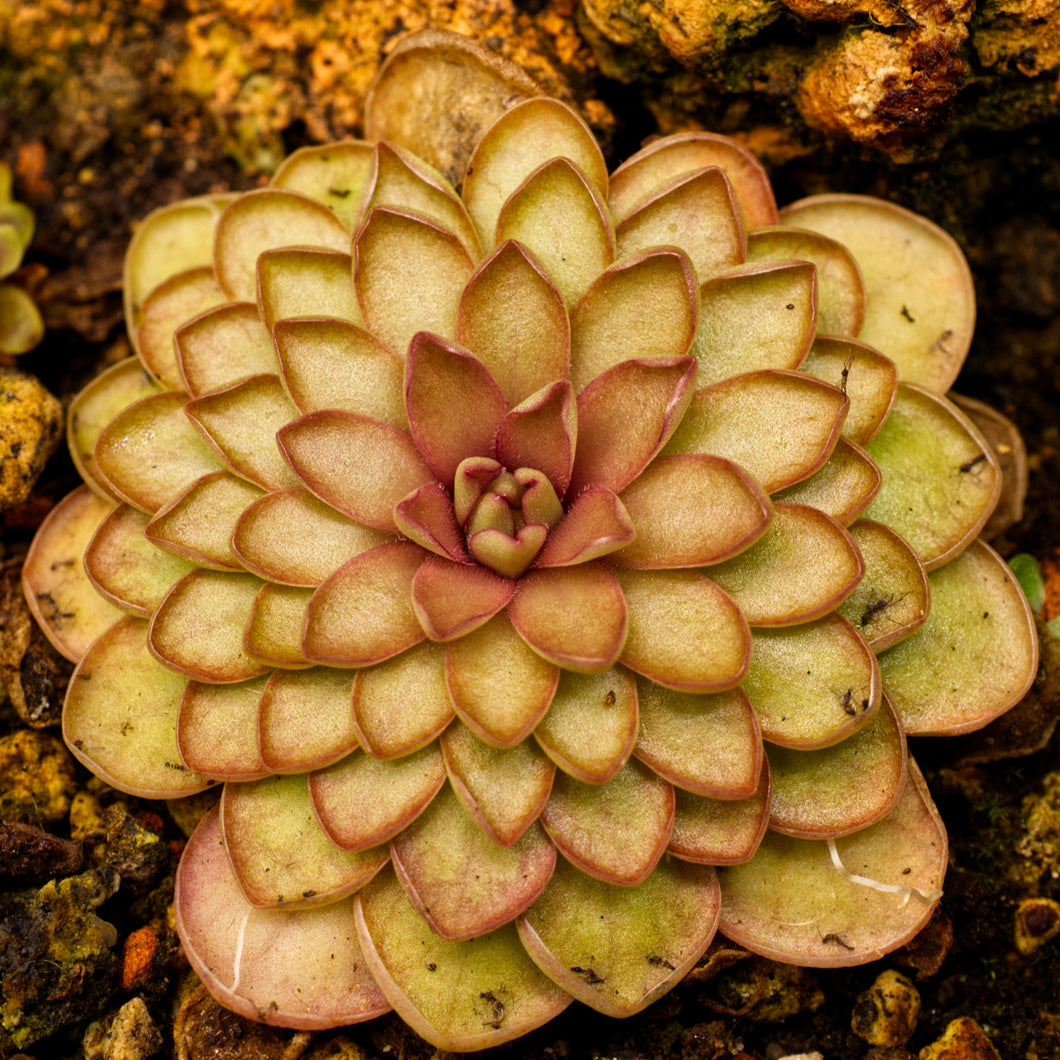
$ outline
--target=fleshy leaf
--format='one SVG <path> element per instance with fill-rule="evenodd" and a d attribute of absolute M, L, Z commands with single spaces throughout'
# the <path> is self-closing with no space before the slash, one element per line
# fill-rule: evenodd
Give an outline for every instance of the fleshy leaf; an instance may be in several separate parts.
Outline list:
<path fill-rule="evenodd" d="M 399 39 L 376 74 L 365 102 L 365 128 L 368 139 L 395 142 L 441 170 L 454 185 L 463 179 L 467 159 L 482 132 L 520 100 L 541 94 L 542 89 L 522 68 L 469 37 L 433 26 Z"/>
<path fill-rule="evenodd" d="M 542 568 L 529 572 L 519 582 L 518 591 L 509 605 L 508 613 L 515 628 L 530 647 L 548 661 L 575 672 L 594 673 L 608 669 L 617 660 L 625 642 L 627 625 L 626 606 L 619 584 L 602 564 L 591 562 L 572 567 Z"/>
<path fill-rule="evenodd" d="M 249 781 L 265 776 L 268 772 L 258 752 L 258 715 L 261 697 L 266 685 L 266 678 L 260 678 L 235 684 L 217 685 L 188 682 L 181 700 L 176 727 L 176 736 L 181 758 L 188 768 L 220 780 Z"/>
<path fill-rule="evenodd" d="M 352 557 L 393 540 L 389 535 L 354 521 L 300 488 L 267 494 L 248 507 L 237 524 L 232 539 L 232 549 L 247 568 L 270 581 L 300 586 L 318 586 Z"/>
<path fill-rule="evenodd" d="M 426 333 L 418 333 L 411 342 L 406 363 L 405 402 L 412 438 L 431 470 L 446 486 L 451 487 L 459 464 L 467 457 L 495 457 L 494 441 L 497 429 L 508 409 L 504 396 L 484 365 L 471 355 Z"/>
<path fill-rule="evenodd" d="M 125 256 L 123 282 L 125 318 L 130 331 L 134 331 L 140 320 L 140 307 L 150 292 L 172 276 L 193 268 L 212 266 L 216 226 L 224 207 L 234 197 L 229 194 L 197 197 L 164 206 L 152 212 L 136 227 Z"/>
<path fill-rule="evenodd" d="M 139 325 L 131 335 L 136 350 L 144 364 L 155 378 L 167 389 L 178 390 L 184 386 L 174 346 L 175 332 L 183 323 L 228 301 L 216 280 L 212 267 L 204 266 L 178 273 L 168 279 L 148 295 L 140 309 Z"/>
<path fill-rule="evenodd" d="M 243 567 L 230 545 L 237 522 L 248 506 L 263 495 L 261 489 L 225 471 L 220 471 L 205 476 L 194 483 L 175 501 L 159 512 L 144 528 L 147 539 L 202 566 L 224 570 L 239 570 Z"/>
<path fill-rule="evenodd" d="M 105 476 L 106 483 L 126 502 L 150 514 L 176 499 L 185 489 L 201 476 L 221 469 L 217 457 L 184 414 L 185 395 L 163 392 L 142 399 L 118 414 L 100 434 L 94 449 L 95 468 Z"/>
<path fill-rule="evenodd" d="M 560 669 L 533 651 L 516 631 L 507 614 L 499 614 L 484 625 L 448 643 L 446 658 L 446 679 L 452 701 L 462 720 L 482 739 L 498 747 L 511 747 L 523 740 L 547 710 L 555 692 Z"/>
<path fill-rule="evenodd" d="M 795 260 L 812 263 L 816 269 L 818 299 L 817 330 L 826 335 L 857 337 L 863 323 L 865 308 L 864 284 L 857 261 L 843 244 L 817 232 L 779 225 L 759 229 L 748 233 L 747 259 L 749 263 Z"/>
<path fill-rule="evenodd" d="M 598 275 L 611 264 L 615 256 L 615 239 L 605 205 L 596 190 L 590 187 L 581 171 L 561 156 L 545 162 L 508 197 L 498 217 L 495 238 L 497 244 L 513 239 L 518 240 L 544 269 L 570 308 L 581 298 Z"/>
<path fill-rule="evenodd" d="M 871 347 L 853 340 L 818 335 L 801 367 L 802 371 L 841 389 L 848 397 L 850 405 L 842 430 L 843 436 L 859 445 L 866 445 L 876 435 L 886 419 L 894 399 L 897 386 L 897 368 L 893 362 Z"/>
<path fill-rule="evenodd" d="M 68 416 L 67 439 L 73 461 L 79 473 L 92 490 L 101 496 L 113 500 L 115 496 L 113 489 L 105 477 L 98 473 L 95 467 L 94 449 L 100 433 L 122 410 L 159 391 L 137 358 L 128 358 L 112 366 L 94 379 L 72 399 Z"/>
<path fill-rule="evenodd" d="M 566 105 L 554 99 L 538 98 L 518 103 L 492 124 L 476 147 L 469 160 L 463 190 L 463 196 L 485 246 L 492 246 L 499 217 L 507 200 L 540 166 L 556 158 L 565 158 L 579 169 L 602 199 L 607 199 L 608 181 L 606 163 L 593 135 L 583 121 Z"/>
<path fill-rule="evenodd" d="M 264 672 L 265 668 L 248 656 L 243 647 L 243 633 L 262 582 L 256 576 L 196 569 L 175 584 L 155 613 L 151 623 L 149 641 L 151 649 L 165 664 L 186 675 L 201 681 L 223 683 L 241 682 Z"/>
<path fill-rule="evenodd" d="M 459 564 L 468 564 L 464 535 L 457 524 L 450 495 L 437 482 L 429 482 L 411 493 L 395 505 L 393 512 L 394 523 L 400 533 L 425 549 L 448 561 Z"/>
<path fill-rule="evenodd" d="M 918 734 L 954 734 L 978 729 L 1022 699 L 1037 672 L 1038 642 L 1033 616 L 1011 570 L 989 546 L 977 540 L 960 556 L 930 574 L 931 606 L 927 620 L 915 633 L 880 655 L 880 667 L 890 696 L 907 732 Z"/>
<path fill-rule="evenodd" d="M 375 208 L 369 214 L 354 243 L 354 281 L 362 311 L 369 328 L 395 354 L 404 358 L 410 339 L 419 331 L 427 331 L 451 340 L 455 333 L 458 303 L 463 289 L 474 269 L 474 262 L 456 236 L 426 219 L 392 208 Z"/>
<path fill-rule="evenodd" d="M 718 870 L 725 898 L 719 930 L 735 942 L 771 959 L 818 967 L 841 967 L 873 961 L 908 941 L 926 924 L 937 903 L 947 862 L 946 834 L 918 769 L 910 761 L 907 788 L 897 807 L 882 822 L 836 841 L 799 839 L 769 832 L 750 862 Z"/>
<path fill-rule="evenodd" d="M 734 558 L 710 568 L 709 575 L 736 602 L 750 626 L 780 626 L 808 622 L 833 610 L 852 592 L 864 573 L 864 564 L 853 540 L 840 524 L 814 508 L 801 505 L 776 504 L 768 530 L 748 549 Z"/>
<path fill-rule="evenodd" d="M 353 692 L 353 721 L 361 745 L 374 758 L 382 760 L 405 756 L 428 744 L 441 733 L 453 718 L 454 712 L 447 693 L 444 671 L 444 647 L 430 642 L 424 642 L 390 660 L 357 671 Z"/>
<path fill-rule="evenodd" d="M 700 317 L 690 352 L 699 362 L 698 386 L 707 386 L 744 372 L 768 369 L 795 369 L 800 365 L 809 349 L 817 327 L 817 284 L 813 267 L 805 262 L 788 262 L 752 265 L 708 280 L 700 288 Z"/>
<path fill-rule="evenodd" d="M 714 583 L 696 571 L 649 571 L 621 570 L 616 573 L 629 607 L 629 631 L 620 662 L 651 680 L 677 690 L 693 692 L 714 692 L 726 690 L 738 684 L 746 673 L 751 652 L 751 636 L 745 619 L 729 596 Z"/>
<path fill-rule="evenodd" d="M 563 299 L 549 278 L 518 242 L 510 240 L 502 244 L 479 268 L 469 281 L 461 297 L 456 332 L 457 341 L 481 360 L 499 385 L 509 405 L 513 407 L 551 383 L 567 376 L 570 353 L 570 327 Z"/>
<path fill-rule="evenodd" d="M 359 933 L 369 970 L 404 1021 L 439 1049 L 464 1051 L 482 1049 L 519 1037 L 553 1018 L 570 1003 L 570 996 L 539 971 L 524 951 L 513 923 L 476 939 L 450 941 L 438 937 L 416 911 L 392 873 L 384 871 L 354 898 Z"/>
<path fill-rule="evenodd" d="M 866 449 L 883 474 L 883 485 L 864 515 L 890 526 L 908 542 L 926 568 L 931 571 L 959 553 L 978 534 L 997 502 L 1002 484 L 996 457 L 969 419 L 951 403 L 919 387 L 901 384 L 886 423 Z"/>
<path fill-rule="evenodd" d="M 720 457 L 698 454 L 657 457 L 620 495 L 636 530 L 636 538 L 612 558 L 617 564 L 644 569 L 658 568 L 671 569 L 717 563 L 747 549 L 767 530 L 773 509 L 768 497 L 751 477 L 736 465 Z"/>
<path fill-rule="evenodd" d="M 551 795 L 540 819 L 559 850 L 577 868 L 605 882 L 631 886 L 646 879 L 658 863 L 669 840 L 674 812 L 674 795 L 672 786 L 636 760 L 630 760 L 607 784 L 587 785 L 561 772 L 556 775 Z"/>
<path fill-rule="evenodd" d="M 550 978 L 587 1005 L 612 1017 L 625 1017 L 642 1010 L 678 983 L 705 951 L 716 931 L 722 897 L 713 868 L 671 862 L 661 866 L 636 887 L 619 886 L 594 879 L 567 864 L 558 863 L 553 882 L 519 922 L 520 937 L 529 954 Z"/>
<path fill-rule="evenodd" d="M 312 661 L 336 666 L 368 666 L 396 655 L 425 639 L 413 608 L 411 588 L 413 577 L 426 554 L 410 542 L 395 542 L 379 546 L 354 557 L 325 581 L 310 601 L 303 644 L 306 657 Z"/>
<path fill-rule="evenodd" d="M 848 527 L 869 505 L 882 484 L 882 474 L 864 449 L 840 436 L 828 460 L 808 478 L 773 494 L 773 499 L 776 503 L 807 505 L 834 519 L 840 525 Z"/>
<path fill-rule="evenodd" d="M 710 453 L 730 459 L 751 474 L 764 490 L 771 493 L 806 478 L 824 464 L 836 444 L 849 401 L 840 390 L 796 372 L 769 370 L 748 373 L 697 391 L 682 421 L 664 450 L 665 454 Z"/>
<path fill-rule="evenodd" d="M 638 731 L 638 700 L 636 680 L 630 672 L 620 666 L 602 673 L 587 675 L 563 671 L 554 697 L 547 713 L 534 730 L 534 737 L 548 756 L 573 778 L 591 784 L 606 783 L 624 766 L 632 750 Z"/>
<path fill-rule="evenodd" d="M 313 589 L 266 583 L 259 591 L 243 636 L 244 646 L 250 658 L 269 666 L 288 667 L 296 669 L 310 666 L 302 650 L 302 638 L 309 601 L 313 593 Z"/>
<path fill-rule="evenodd" d="M 222 836 L 227 854 L 244 895 L 256 907 L 304 908 L 332 902 L 360 888 L 388 862 L 389 852 L 385 846 L 354 852 L 339 850 L 322 830 L 313 813 L 306 775 L 274 776 L 244 784 L 226 784 L 220 806 Z"/>
<path fill-rule="evenodd" d="M 971 274 L 962 252 L 953 238 L 932 222 L 893 203 L 872 197 L 836 194 L 815 196 L 794 203 L 782 210 L 781 222 L 817 231 L 836 239 L 853 253 L 861 269 L 865 285 L 866 311 L 859 339 L 875 347 L 897 363 L 901 379 L 942 395 L 952 384 L 968 350 L 974 326 L 975 305 Z"/>
<path fill-rule="evenodd" d="M 352 259 L 349 253 L 308 247 L 269 250 L 259 256 L 257 266 L 258 303 L 265 326 L 270 333 L 278 321 L 291 318 L 308 317 L 338 318 L 356 325 L 363 322 L 351 279 Z"/>
<path fill-rule="evenodd" d="M 670 439 L 691 401 L 696 365 L 692 358 L 681 358 L 676 361 L 650 364 L 627 360 L 599 376 L 578 396 L 578 441 L 570 490 L 572 495 L 589 486 L 602 486 L 617 493 L 634 480 Z"/>
<path fill-rule="evenodd" d="M 232 871 L 221 834 L 218 811 L 208 813 L 186 847 L 178 870 L 175 904 L 176 927 L 193 970 L 225 1006 L 247 1018 L 309 1031 L 354 1023 L 384 1014 L 390 1007 L 368 970 L 356 933 L 351 901 L 338 902 L 316 909 L 281 911 L 255 909 L 246 899 Z"/>
<path fill-rule="evenodd" d="M 145 618 L 151 615 L 174 583 L 193 569 L 194 564 L 157 547 L 144 534 L 149 517 L 127 505 L 120 505 L 104 518 L 84 553 L 84 569 L 99 592 L 118 607 Z"/>
<path fill-rule="evenodd" d="M 369 193 L 363 208 L 365 213 L 377 206 L 389 206 L 421 215 L 458 236 L 468 253 L 477 260 L 481 255 L 481 248 L 475 228 L 463 202 L 456 196 L 450 184 L 437 172 L 412 155 L 398 149 L 386 141 L 375 144 L 375 155 Z"/>
<path fill-rule="evenodd" d="M 147 623 L 127 616 L 110 627 L 92 645 L 73 674 L 63 713 L 63 735 L 68 747 L 80 761 L 113 787 L 132 795 L 153 799 L 174 798 L 192 794 L 206 788 L 213 782 L 190 771 L 183 762 L 177 747 L 176 720 L 186 680 L 159 663 L 147 649 Z"/>
<path fill-rule="evenodd" d="M 185 407 L 185 412 L 226 464 L 237 474 L 269 490 L 290 488 L 299 482 L 276 444 L 276 432 L 299 415 L 276 375 L 269 374 L 252 377 L 230 387 L 192 400 Z"/>
<path fill-rule="evenodd" d="M 374 149 L 372 144 L 356 141 L 341 142 L 303 147 L 294 152 L 281 162 L 270 181 L 274 187 L 300 193 L 325 204 L 349 230 L 360 211 L 361 201 L 371 173 Z"/>
<path fill-rule="evenodd" d="M 257 260 L 262 252 L 276 248 L 297 246 L 316 247 L 342 252 L 348 251 L 350 239 L 347 229 L 326 206 L 297 192 L 267 188 L 244 193 L 227 206 L 217 225 L 215 252 L 215 265 L 218 281 L 232 300 L 254 302 L 257 294 Z"/>
<path fill-rule="evenodd" d="M 833 838 L 855 832 L 876 822 L 894 809 L 905 788 L 907 757 L 904 733 L 893 709 L 884 696 L 883 705 L 870 722 L 850 737 L 831 747 L 810 751 L 770 746 L 768 752 L 773 779 L 773 791 L 769 826 L 776 831 L 805 838 Z"/>
<path fill-rule="evenodd" d="M 707 132 L 696 131 L 678 134 L 655 140 L 629 159 L 612 174 L 610 204 L 617 220 L 623 219 L 643 200 L 677 179 L 707 167 L 720 166 L 730 182 L 748 229 L 777 224 L 777 210 L 770 181 L 761 163 L 745 146 L 727 137 Z"/>
<path fill-rule="evenodd" d="M 414 822 L 391 841 L 394 868 L 415 909 L 442 939 L 455 940 L 478 937 L 511 921 L 541 894 L 556 864 L 556 850 L 539 825 L 532 825 L 516 843 L 499 847 L 478 826 L 449 788 L 443 790 Z"/>
<path fill-rule="evenodd" d="M 865 563 L 866 572 L 861 582 L 838 610 L 861 634 L 872 649 L 877 653 L 903 639 L 922 625 L 930 609 L 929 581 L 924 568 L 903 538 L 884 524 L 861 518 L 849 528 Z"/>
<path fill-rule="evenodd" d="M 24 594 L 27 604 L 51 643 L 67 659 L 77 663 L 95 639 L 123 616 L 121 610 L 96 591 L 85 570 L 85 550 L 103 521 L 114 508 L 113 504 L 99 497 L 87 487 L 79 487 L 53 508 L 40 527 L 23 564 L 22 579 Z"/>
<path fill-rule="evenodd" d="M 609 490 L 597 487 L 588 487 L 577 496 L 564 517 L 549 536 L 537 562 L 540 567 L 572 566 L 613 553 L 635 538 L 634 527 L 621 500 Z"/>
<path fill-rule="evenodd" d="M 404 406 L 402 360 L 366 331 L 344 320 L 323 319 L 280 320 L 274 333 L 284 385 L 298 409 L 306 413 L 326 409 L 339 409 L 364 415 L 399 428 L 408 426 Z"/>
<path fill-rule="evenodd" d="M 697 281 L 687 257 L 678 249 L 666 247 L 646 252 L 612 266 L 597 279 L 571 311 L 571 381 L 576 390 L 581 391 L 595 378 L 622 361 L 634 359 L 646 362 L 658 359 L 669 361 L 686 355 L 696 333 L 698 296 Z M 666 321 L 666 327 L 659 327 L 659 321 Z"/>
<path fill-rule="evenodd" d="M 789 747 L 811 750 L 842 741 L 867 723 L 879 707 L 881 696 L 880 670 L 872 653 L 852 626 L 835 612 L 810 624 L 776 629 L 756 629 L 752 635 L 753 649 L 749 671 L 741 686 L 750 700 L 766 740 Z"/>
<path fill-rule="evenodd" d="M 269 677 L 259 703 L 258 738 L 260 756 L 267 769 L 275 773 L 300 772 L 323 767 L 351 753 L 358 744 L 353 722 L 352 695 L 354 672 L 318 667 L 300 671 L 277 670 Z"/>
<path fill-rule="evenodd" d="M 676 804 L 673 830 L 667 852 L 680 859 L 710 865 L 736 864 L 750 859 L 763 838 L 768 824 L 772 785 L 768 760 L 763 759 L 758 788 L 750 798 L 738 800 L 723 800 L 694 795 L 679 788 L 675 788 Z"/>
<path fill-rule="evenodd" d="M 466 725 L 458 721 L 450 725 L 442 735 L 440 741 L 451 786 L 467 811 L 473 816 L 484 833 L 495 843 L 506 847 L 518 840 L 538 817 L 550 793 L 555 772 L 555 765 L 539 751 L 533 741 L 525 740 L 511 748 L 498 748 L 478 738 Z"/>
<path fill-rule="evenodd" d="M 306 487 L 327 504 L 357 521 L 384 531 L 394 532 L 393 507 L 414 490 L 434 479 L 407 432 L 368 417 L 340 410 L 322 410 L 308 414 L 285 427 L 278 435 L 279 446 L 288 462 Z"/>
<path fill-rule="evenodd" d="M 1017 425 L 1001 412 L 979 400 L 950 392 L 947 396 L 972 422 L 981 433 L 997 457 L 1002 476 L 1001 492 L 997 505 L 980 533 L 984 540 L 992 540 L 1010 527 L 1022 520 L 1029 482 L 1028 463 L 1026 447 Z"/>
<path fill-rule="evenodd" d="M 510 601 L 515 590 L 515 583 L 500 577 L 488 569 L 457 563 L 438 557 L 426 559 L 417 572 L 412 584 L 413 604 L 424 631 L 434 641 L 446 641 L 460 637 L 486 623 Z"/>
<path fill-rule="evenodd" d="M 677 245 L 687 254 L 700 281 L 739 265 L 744 260 L 746 249 L 745 228 L 730 185 L 721 169 L 713 167 L 695 171 L 674 181 L 640 204 L 616 226 L 617 259 L 622 260 L 654 247 Z"/>
<path fill-rule="evenodd" d="M 638 682 L 640 717 L 639 733 L 634 750 L 636 757 L 675 786 L 699 795 L 729 799 L 749 798 L 758 789 L 762 758 L 762 742 L 757 722 L 746 696 L 738 689 L 707 696 L 673 691 L 641 678 Z"/>
<path fill-rule="evenodd" d="M 186 388 L 193 395 L 207 394 L 225 388 L 250 377 L 265 374 L 274 374 L 277 370 L 277 358 L 270 331 L 262 321 L 255 303 L 244 302 L 225 304 L 187 322 L 177 329 L 175 334 L 176 354 L 181 381 L 175 389 Z"/>
<path fill-rule="evenodd" d="M 310 773 L 309 786 L 315 812 L 321 824 L 333 842 L 343 850 L 363 850 L 388 840 L 405 828 L 431 801 L 444 783 L 446 775 L 441 753 L 434 743 L 417 752 L 385 763 L 377 761 L 359 749 L 341 761 L 325 769 Z"/>
<path fill-rule="evenodd" d="M 543 472 L 559 497 L 565 493 L 570 481 L 577 431 L 577 407 L 573 400 L 569 384 L 564 380 L 560 380 L 529 396 L 505 415 L 499 424 L 496 441 L 497 459 L 508 468 L 532 468 Z"/>

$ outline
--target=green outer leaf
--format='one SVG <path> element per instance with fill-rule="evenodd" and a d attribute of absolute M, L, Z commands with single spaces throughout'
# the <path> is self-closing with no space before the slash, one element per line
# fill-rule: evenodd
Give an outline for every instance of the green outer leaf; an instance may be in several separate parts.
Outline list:
<path fill-rule="evenodd" d="M 324 832 L 313 813 L 306 774 L 275 776 L 240 784 L 225 784 L 220 806 L 222 835 L 232 867 L 248 900 L 257 907 L 305 908 L 334 902 L 360 888 L 389 861 L 389 849 L 384 845 L 353 853 L 338 849 Z"/>
<path fill-rule="evenodd" d="M 180 797 L 204 790 L 213 782 L 188 770 L 177 748 L 176 721 L 186 679 L 161 665 L 149 652 L 146 644 L 147 623 L 137 618 L 124 617 L 103 634 L 86 653 L 71 679 L 63 716 L 63 736 L 71 750 L 79 760 L 113 787 L 132 795 L 156 799 Z"/>
<path fill-rule="evenodd" d="M 358 933 L 369 969 L 395 1010 L 416 1032 L 440 1049 L 472 1051 L 498 1045 L 529 1032 L 560 1013 L 570 1003 L 570 996 L 542 974 L 526 954 L 512 924 L 479 938 L 453 942 L 439 938 L 415 911 L 393 873 L 385 871 L 359 892 L 354 901 Z"/>
<path fill-rule="evenodd" d="M 721 904 L 721 894 L 713 868 L 674 861 L 661 864 L 646 880 L 634 887 L 621 887 L 594 879 L 560 859 L 548 888 L 518 922 L 519 935 L 530 956 L 553 981 L 593 1008 L 613 1017 L 625 1017 L 642 1010 L 677 984 L 701 956 L 714 936 Z"/>
<path fill-rule="evenodd" d="M 897 807 L 879 823 L 834 842 L 845 872 L 833 866 L 827 841 L 799 839 L 768 832 L 756 855 L 747 863 L 718 869 L 724 897 L 719 930 L 734 942 L 771 959 L 813 967 L 843 967 L 875 960 L 908 941 L 927 923 L 939 899 L 947 861 L 947 837 L 918 768 L 910 760 L 908 785 Z M 902 890 L 894 894 L 850 879 L 847 872 Z M 911 893 L 905 888 L 916 888 L 921 897 Z"/>
<path fill-rule="evenodd" d="M 979 533 L 998 501 L 1002 480 L 996 457 L 971 421 L 952 404 L 922 388 L 901 383 L 888 419 L 866 449 L 883 474 L 882 486 L 864 516 L 884 523 L 902 535 L 929 571 L 955 557 Z"/>
<path fill-rule="evenodd" d="M 859 337 L 897 362 L 901 378 L 942 394 L 952 385 L 967 352 L 975 322 L 975 300 L 970 269 L 957 243 L 942 229 L 925 218 L 887 201 L 863 195 L 817 195 L 792 204 L 782 211 L 781 222 L 816 230 L 840 241 L 853 253 L 863 273 L 867 308 Z"/>
<path fill-rule="evenodd" d="M 803 751 L 774 746 L 767 747 L 773 779 L 773 794 L 769 827 L 785 834 L 807 838 L 824 838 L 850 834 L 876 822 L 895 807 L 905 787 L 907 759 L 905 737 L 898 718 L 885 696 L 881 708 L 869 723 L 842 742 L 820 750 Z"/>
<path fill-rule="evenodd" d="M 997 554 L 982 541 L 975 541 L 962 555 L 930 574 L 931 610 L 926 621 L 915 633 L 880 656 L 879 662 L 885 685 L 908 733 L 949 735 L 976 730 L 1020 701 L 1034 680 L 1038 665 L 1038 641 L 1034 618 L 1014 576 Z"/>

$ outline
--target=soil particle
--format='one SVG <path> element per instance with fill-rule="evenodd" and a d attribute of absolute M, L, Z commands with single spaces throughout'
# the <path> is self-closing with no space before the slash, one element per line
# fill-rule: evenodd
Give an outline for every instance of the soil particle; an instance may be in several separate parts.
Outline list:
<path fill-rule="evenodd" d="M 1001 1060 L 1000 1056 L 977 1022 L 968 1018 L 961 1018 L 951 1022 L 938 1040 L 920 1050 L 919 1060 Z"/>
<path fill-rule="evenodd" d="M 20 730 L 0 738 L 0 820 L 38 824 L 57 821 L 67 814 L 76 786 L 73 758 L 59 739 L 46 732 L 30 730 Z"/>
<path fill-rule="evenodd" d="M 858 996 L 852 1016 L 851 1025 L 854 1032 L 871 1045 L 885 1047 L 904 1046 L 914 1032 L 921 1007 L 920 995 L 910 980 L 893 970 L 886 970 L 878 976 L 869 989 Z"/>
<path fill-rule="evenodd" d="M 80 844 L 53 835 L 36 826 L 22 823 L 0 822 L 0 877 L 43 879 L 61 875 L 69 875 L 80 870 L 83 860 Z"/>
<path fill-rule="evenodd" d="M 27 499 L 46 462 L 56 449 L 63 432 L 63 414 L 59 402 L 34 377 L 16 369 L 0 367 L 0 498 L 0 511 L 19 505 Z"/>
<path fill-rule="evenodd" d="M 111 949 L 116 941 L 116 930 L 93 912 L 117 890 L 117 875 L 109 870 L 91 870 L 80 875 L 47 883 L 38 891 L 8 893 L 0 896 L 0 988 L 2 992 L 0 1047 L 5 1036 L 19 1049 L 45 1038 L 67 1024 L 90 1017 L 104 1008 L 113 990 L 116 961 Z"/>
<path fill-rule="evenodd" d="M 221 1007 L 210 996 L 205 987 L 199 986 L 186 997 L 177 1015 L 174 1025 L 176 1060 L 299 1060 L 311 1040 L 307 1032 L 292 1033 L 282 1029 L 251 1022 Z"/>
<path fill-rule="evenodd" d="M 1020 903 L 1015 914 L 1015 940 L 1017 949 L 1023 956 L 1030 956 L 1041 946 L 1060 933 L 1060 903 L 1048 898 L 1029 898 Z"/>
<path fill-rule="evenodd" d="M 163 1043 L 162 1037 L 142 998 L 131 998 L 111 1018 L 95 1021 L 87 1028 L 83 1041 L 84 1060 L 144 1060 L 157 1054 Z"/>

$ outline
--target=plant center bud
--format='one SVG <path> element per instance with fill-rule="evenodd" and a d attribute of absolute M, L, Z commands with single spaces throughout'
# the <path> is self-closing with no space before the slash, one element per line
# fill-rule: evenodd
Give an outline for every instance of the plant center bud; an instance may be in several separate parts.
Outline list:
<path fill-rule="evenodd" d="M 496 461 L 482 456 L 463 460 L 457 470 L 454 485 L 454 512 L 466 538 L 468 552 L 474 560 L 505 577 L 516 578 L 526 571 L 543 546 L 549 532 L 563 517 L 564 511 L 553 486 L 543 472 L 530 468 L 506 469 Z"/>

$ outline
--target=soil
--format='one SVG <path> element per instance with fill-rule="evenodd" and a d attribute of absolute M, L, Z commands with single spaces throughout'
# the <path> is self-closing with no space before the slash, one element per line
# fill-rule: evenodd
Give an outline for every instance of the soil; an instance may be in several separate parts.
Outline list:
<path fill-rule="evenodd" d="M 305 143 L 355 131 L 365 82 L 354 29 L 321 21 L 331 51 L 307 48 L 304 9 L 284 3 L 295 38 L 269 39 L 267 5 L 161 0 L 135 5 L 84 0 L 24 5 L 0 1 L 0 156 L 16 173 L 16 193 L 36 210 L 38 232 L 19 277 L 41 304 L 49 330 L 40 347 L 18 361 L 65 403 L 99 368 L 128 354 L 121 321 L 121 259 L 134 221 L 155 205 L 188 195 L 258 185 L 279 154 Z M 815 1052 L 830 1060 L 906 1060 L 910 1056 L 1060 1058 L 1060 886 L 1060 743 L 1049 735 L 1060 708 L 1060 649 L 1043 626 L 1043 673 L 1020 714 L 972 737 L 912 743 L 949 830 L 952 856 L 940 915 L 910 947 L 872 965 L 837 972 L 791 969 L 729 949 L 646 1012 L 619 1023 L 577 1006 L 497 1056 L 688 1060 L 736 1057 L 764 1060 Z M 955 390 L 991 403 L 1015 420 L 1027 444 L 1030 479 L 1024 518 L 993 543 L 1006 556 L 1031 552 L 1050 576 L 1045 619 L 1060 613 L 1060 118 L 1043 85 L 1007 69 L 968 87 L 948 115 L 900 156 L 811 130 L 791 106 L 794 91 L 729 91 L 716 76 L 691 118 L 691 75 L 655 57 L 626 84 L 600 75 L 568 5 L 538 2 L 409 7 L 380 27 L 367 51 L 373 62 L 399 28 L 461 19 L 504 52 L 534 51 L 534 73 L 576 103 L 609 138 L 612 164 L 680 117 L 736 132 L 766 159 L 781 203 L 827 189 L 878 194 L 930 216 L 957 237 L 972 264 L 979 304 L 977 337 Z M 435 1053 L 395 1017 L 313 1039 L 247 1024 L 195 993 L 166 912 L 184 831 L 170 807 L 118 796 L 73 764 L 56 737 L 57 708 L 70 668 L 33 632 L 12 657 L 14 631 L 23 629 L 16 577 L 27 541 L 52 504 L 79 481 L 67 456 L 54 456 L 27 502 L 0 514 L 0 669 L 9 688 L 15 674 L 31 706 L 31 725 L 8 702 L 0 708 L 0 819 L 0 967 L 5 1019 L 21 1013 L 25 1034 L 0 1032 L 0 1057 L 164 1056 L 211 1057 L 429 1057 Z M 891 1005 L 905 1015 L 872 1045 L 872 984 L 886 970 L 902 972 L 920 1001 L 916 1016 L 909 991 Z M 762 46 L 774 49 L 783 30 L 802 48 L 817 30 L 789 15 Z M 327 55 L 353 78 L 328 97 Z M 34 779 L 19 803 L 12 778 L 28 771 Z M 952 1041 L 929 1052 L 956 1019 Z M 260 136 L 246 124 L 268 114 Z"/>

